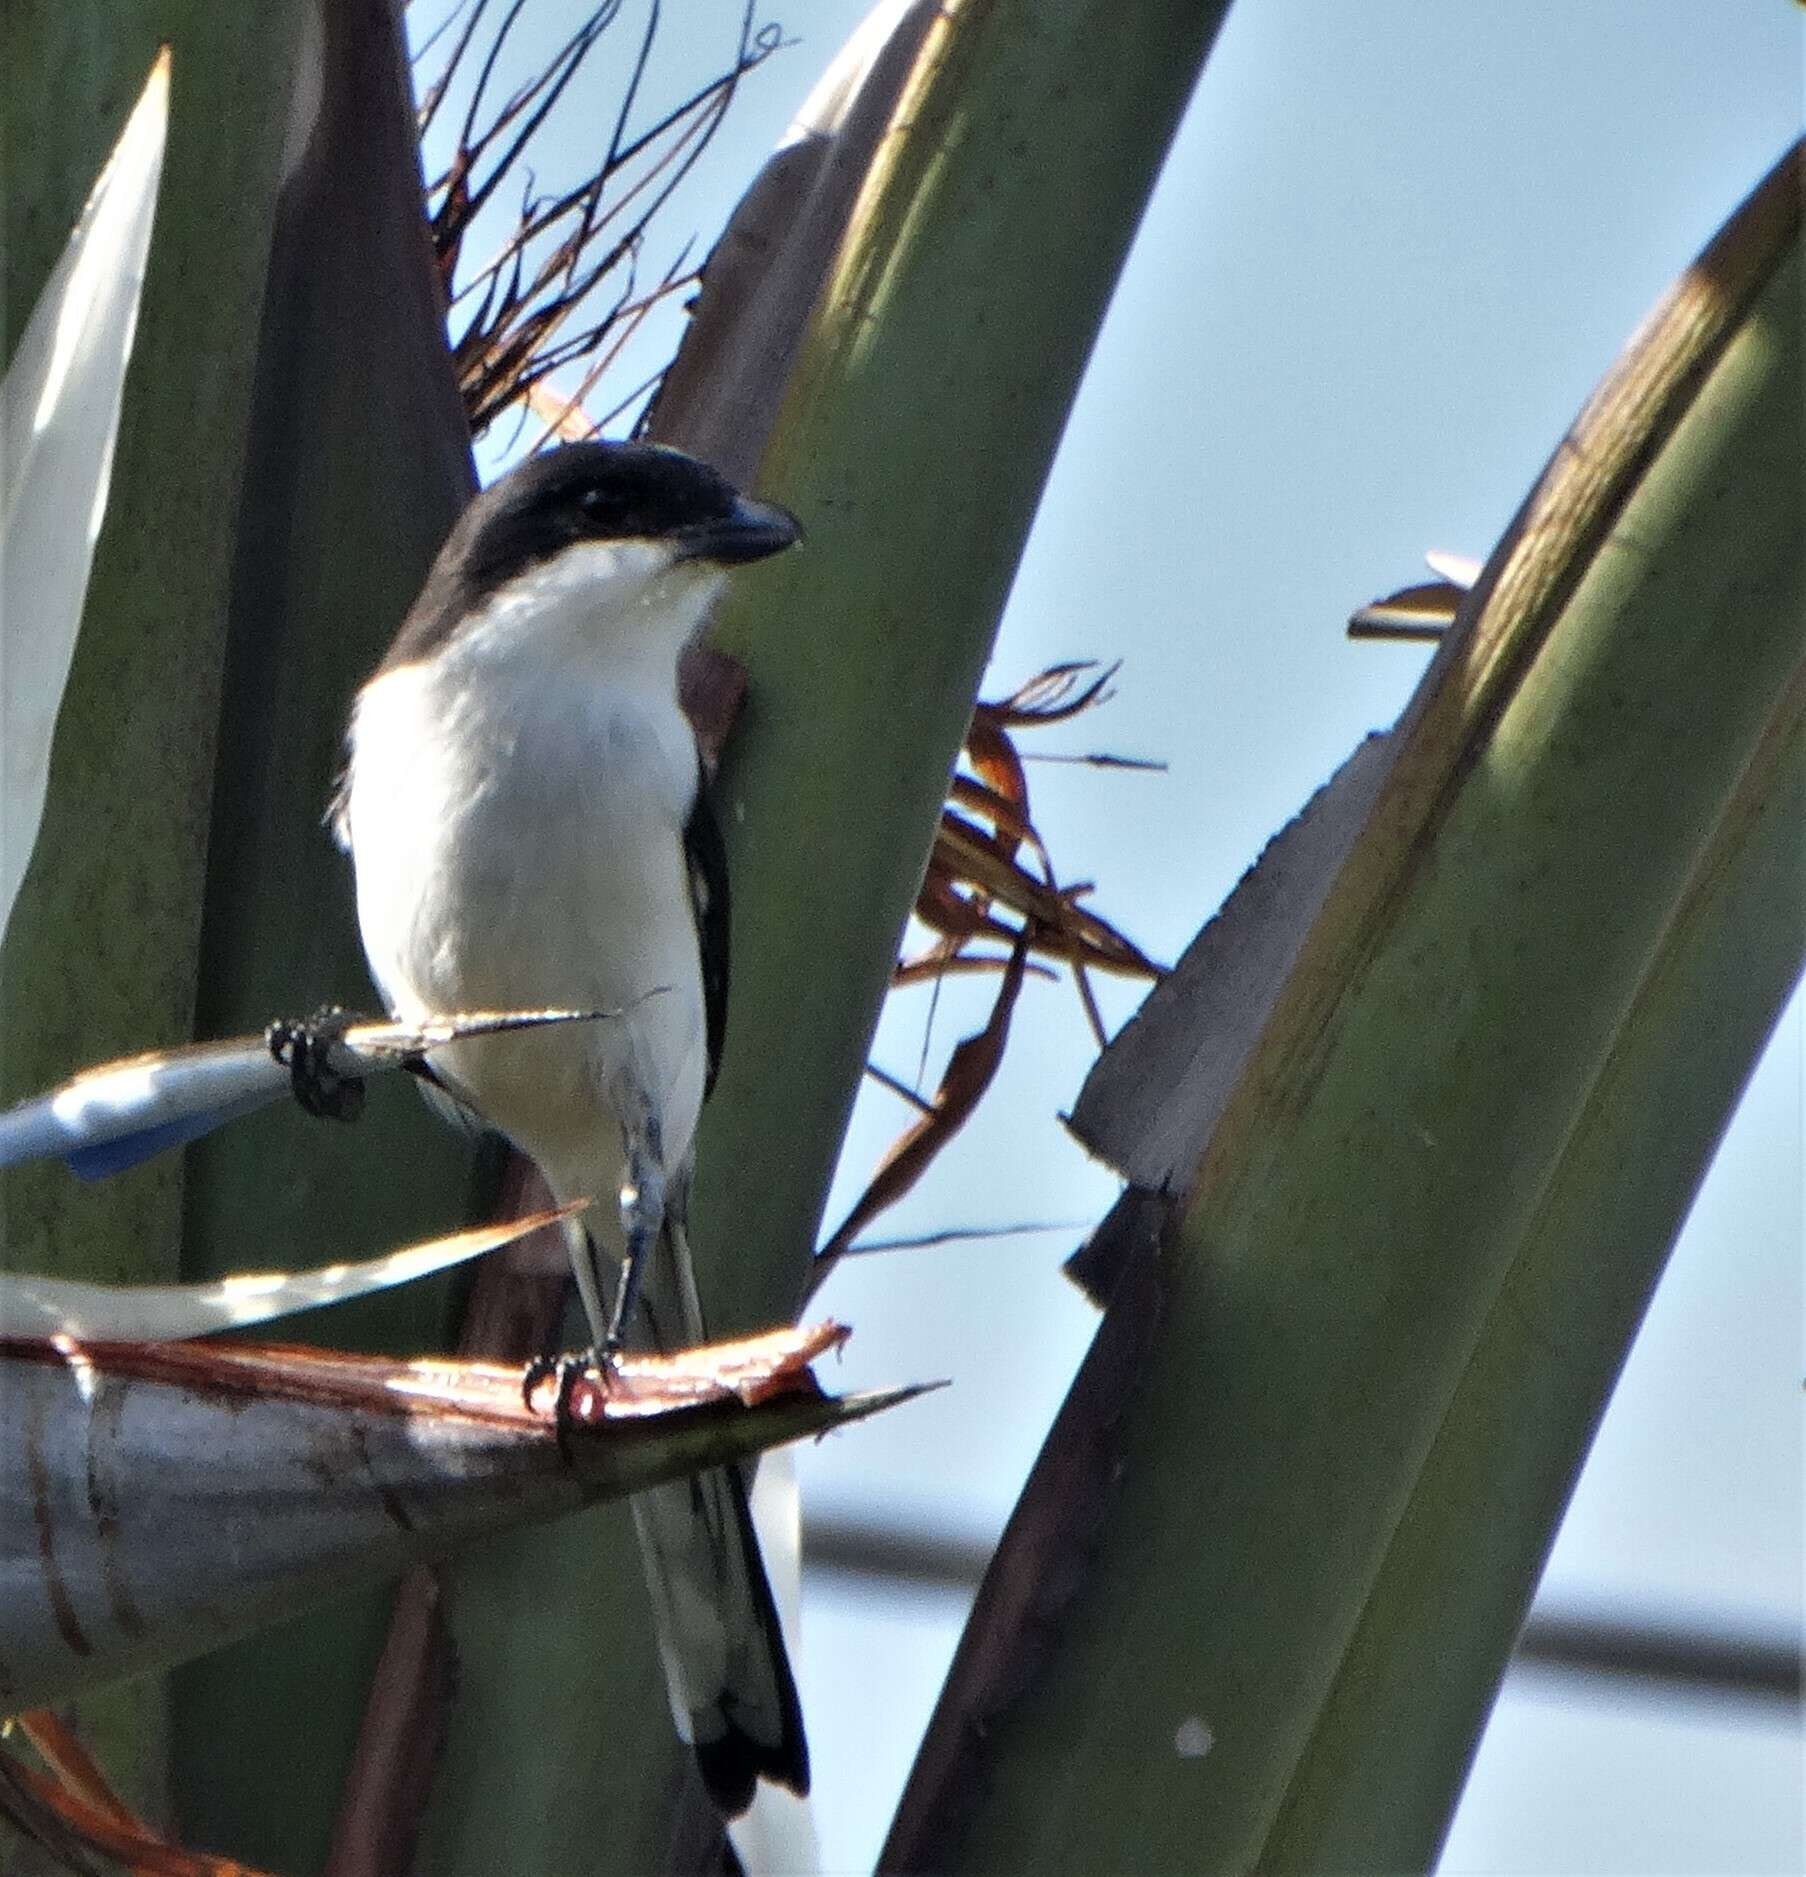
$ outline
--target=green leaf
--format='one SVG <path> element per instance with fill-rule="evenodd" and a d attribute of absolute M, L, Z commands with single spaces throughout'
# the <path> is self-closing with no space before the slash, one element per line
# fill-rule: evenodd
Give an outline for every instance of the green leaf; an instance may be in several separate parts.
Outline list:
<path fill-rule="evenodd" d="M 1183 1201 L 1157 1258 L 1126 1277 L 983 1590 L 884 1860 L 897 1869 L 1402 1870 L 1430 1864 L 1568 1490 L 1690 1195 L 1806 950 L 1798 810 L 1806 571 L 1801 555 L 1799 151 L 1772 173 L 1644 328 L 1578 421 L 1484 573 L 1398 729 L 1392 765 L 1201 1154 L 1169 1181 Z"/>
<path fill-rule="evenodd" d="M 266 225 L 267 291 L 256 309 L 254 391 L 240 438 L 216 760 L 207 801 L 207 869 L 197 891 L 196 1032 L 230 1035 L 279 1012 L 367 1000 L 349 867 L 323 827 L 352 694 L 377 662 L 474 482 L 463 410 L 445 346 L 440 290 L 422 214 L 419 160 L 400 21 L 389 8 L 322 8 L 288 99 L 292 169 Z M 324 1858 L 391 1600 L 381 1591 L 343 1597 L 303 1620 L 186 1666 L 172 1682 L 180 1816 L 190 1837 L 280 1869 L 314 1869 Z M 243 1263 L 250 1241 L 272 1262 L 305 1266 L 454 1228 L 485 1187 L 467 1139 L 444 1126 L 397 1077 L 384 1077 L 355 1128 L 315 1128 L 284 1106 L 246 1119 L 189 1152 L 184 1197 L 184 1276 L 217 1277 Z M 343 1346 L 412 1352 L 448 1347 L 451 1285 L 440 1278 L 333 1311 L 320 1333 Z M 258 1754 L 220 1757 L 223 1739 L 256 1739 Z"/>
<path fill-rule="evenodd" d="M 983 666 L 1082 371 L 1143 208 L 1226 4 L 1046 7 L 1000 0 L 949 10 L 936 19 L 860 193 L 780 409 L 758 486 L 794 509 L 809 533 L 803 550 L 773 565 L 725 608 L 714 642 L 747 664 L 750 694 L 715 788 L 734 879 L 735 981 L 721 1080 L 700 1132 L 694 1217 L 712 1318 L 722 1330 L 789 1318 L 804 1292 L 829 1180 Z"/>
<path fill-rule="evenodd" d="M 173 47 L 169 127 L 156 222 L 121 416 L 109 499 L 53 743 L 44 816 L 0 954 L 0 1102 L 55 1083 L 85 1062 L 190 1038 L 234 506 L 273 203 L 279 183 L 303 6 L 232 7 L 199 0 L 125 0 L 101 9 L 23 0 L 8 8 L 0 70 L 0 135 L 6 151 L 6 239 L 0 246 L 0 319 L 10 352 L 162 43 Z M 13 1169 L 0 1178 L 6 1267 L 121 1280 L 164 1281 L 177 1275 L 181 1196 L 180 1162 L 168 1158 L 99 1188 L 82 1188 L 55 1164 Z M 164 1803 L 162 1690 L 139 1684 L 84 1703 L 83 1720 L 124 1792 L 155 1807 Z"/>

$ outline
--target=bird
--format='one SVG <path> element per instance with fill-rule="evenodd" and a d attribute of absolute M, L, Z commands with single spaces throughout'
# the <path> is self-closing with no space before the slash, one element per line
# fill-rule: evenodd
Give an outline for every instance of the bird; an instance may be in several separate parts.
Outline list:
<path fill-rule="evenodd" d="M 729 906 L 724 844 L 708 804 L 696 736 L 678 701 L 678 659 L 736 570 L 792 547 L 802 530 L 787 509 L 746 495 L 707 463 L 654 443 L 590 440 L 535 454 L 477 495 L 456 522 L 382 662 L 355 696 L 331 825 L 354 866 L 358 923 L 369 972 L 392 1013 L 405 1022 L 463 1010 L 553 1008 L 609 1012 L 595 1022 L 447 1045 L 434 1055 L 429 1099 L 492 1127 L 537 1164 L 557 1202 L 598 1201 L 563 1227 L 596 1359 L 605 1364 L 625 1342 L 667 1350 L 707 1340 L 688 1248 L 686 1213 L 698 1116 L 718 1067 L 727 1011 Z M 643 1492 L 631 1501 L 674 1720 L 720 1813 L 737 1817 L 763 1777 L 806 1794 L 809 1764 L 797 1691 L 737 1467 Z"/>

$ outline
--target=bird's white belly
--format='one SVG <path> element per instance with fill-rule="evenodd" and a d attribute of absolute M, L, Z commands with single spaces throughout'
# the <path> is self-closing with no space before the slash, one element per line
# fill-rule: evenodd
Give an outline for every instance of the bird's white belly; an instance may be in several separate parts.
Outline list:
<path fill-rule="evenodd" d="M 560 1200 L 613 1195 L 622 1183 L 622 1120 L 655 1120 L 657 1157 L 669 1172 L 686 1156 L 700 1107 L 706 1067 L 706 1019 L 681 833 L 695 790 L 695 749 L 683 720 L 659 694 L 566 683 L 474 704 L 467 688 L 453 700 L 428 669 L 404 665 L 367 686 L 354 721 L 346 822 L 356 861 L 360 926 L 372 972 L 397 1015 L 415 1017 L 458 1010 L 562 1007 L 616 1012 L 598 1022 L 447 1047 L 433 1061 L 487 1119 L 537 1161 Z M 613 1207 L 603 1204 L 592 1221 L 612 1239 Z"/>

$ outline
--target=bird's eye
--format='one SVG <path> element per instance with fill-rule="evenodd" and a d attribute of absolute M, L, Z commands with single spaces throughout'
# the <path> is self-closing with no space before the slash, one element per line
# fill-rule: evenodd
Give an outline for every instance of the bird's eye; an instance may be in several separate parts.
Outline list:
<path fill-rule="evenodd" d="M 578 498 L 579 505 L 590 520 L 603 524 L 621 521 L 625 511 L 624 500 L 618 491 L 601 485 L 590 485 L 582 490 Z"/>

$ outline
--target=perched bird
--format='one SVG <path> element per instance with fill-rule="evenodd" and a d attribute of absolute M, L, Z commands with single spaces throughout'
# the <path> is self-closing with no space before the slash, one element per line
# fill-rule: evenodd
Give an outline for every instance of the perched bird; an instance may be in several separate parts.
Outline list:
<path fill-rule="evenodd" d="M 600 1201 L 567 1227 L 574 1273 L 600 1360 L 622 1340 L 669 1349 L 706 1340 L 683 1227 L 694 1131 L 721 1052 L 728 978 L 728 901 L 722 841 L 700 787 L 699 748 L 677 698 L 677 660 L 734 567 L 778 553 L 801 537 L 790 513 L 743 495 L 708 465 L 660 446 L 592 441 L 534 457 L 476 497 L 452 531 L 383 662 L 356 697 L 334 827 L 355 864 L 359 925 L 371 974 L 398 1019 L 477 1009 L 576 1008 L 616 1013 L 598 1022 L 450 1045 L 434 1054 L 433 1080 L 535 1160 L 558 1202 Z M 632 1501 L 675 1719 L 720 1810 L 744 1811 L 760 1775 L 806 1792 L 807 1758 L 796 1691 L 737 1468 L 643 1493 Z M 622 1271 L 611 1310 L 606 1277 Z"/>

